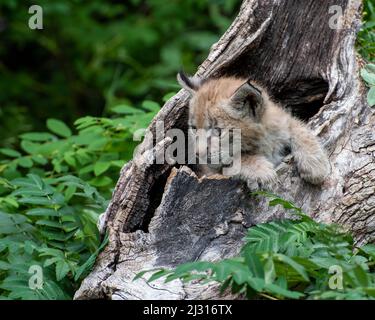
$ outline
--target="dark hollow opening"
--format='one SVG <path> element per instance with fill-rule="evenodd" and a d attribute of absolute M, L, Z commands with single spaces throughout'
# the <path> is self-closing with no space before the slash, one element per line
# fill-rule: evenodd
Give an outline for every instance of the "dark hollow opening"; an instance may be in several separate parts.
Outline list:
<path fill-rule="evenodd" d="M 171 172 L 171 168 L 163 174 L 159 176 L 153 184 L 147 196 L 150 202 L 144 215 L 141 222 L 136 224 L 136 226 L 131 228 L 128 232 L 132 232 L 136 230 L 141 230 L 145 232 L 148 232 L 150 222 L 155 213 L 155 211 L 159 206 L 161 202 L 163 195 L 165 186 L 168 178 Z M 184 130 L 182 131 L 187 132 L 188 124 L 188 108 L 186 108 L 185 111 L 180 114 L 179 118 L 176 119 L 174 123 L 174 128 L 178 128 Z M 160 165 L 155 165 L 154 169 L 156 172 L 160 172 L 158 166 Z M 156 133 L 154 131 L 154 137 L 156 137 Z M 179 168 L 179 165 L 175 165 L 175 167 Z M 156 140 L 154 140 L 154 145 L 155 147 Z M 187 140 L 186 143 L 187 146 Z M 176 154 L 173 155 L 176 156 Z"/>
<path fill-rule="evenodd" d="M 272 100 L 280 104 L 298 118 L 302 120 L 307 121 L 319 112 L 320 108 L 324 105 L 324 100 L 328 92 L 329 88 L 328 82 L 320 78 L 294 79 L 286 83 L 271 83 L 263 74 L 260 78 L 243 71 L 238 71 L 238 64 L 242 63 L 240 59 L 239 62 L 237 60 L 232 68 L 236 71 L 229 72 L 225 69 L 218 72 L 212 77 L 215 78 L 222 76 L 231 76 L 247 78 L 258 83 L 266 89 L 271 96 Z"/>
<path fill-rule="evenodd" d="M 151 188 L 149 192 L 149 196 L 150 202 L 145 215 L 144 216 L 142 221 L 138 228 L 137 226 L 134 230 L 141 230 L 145 232 L 148 232 L 149 225 L 153 216 L 154 216 L 155 212 L 156 208 L 157 209 L 161 202 L 164 191 L 164 188 L 171 171 L 169 169 L 168 171 L 159 177 L 155 182 Z"/>
<path fill-rule="evenodd" d="M 297 81 L 289 85 L 285 86 L 281 92 L 275 92 L 272 94 L 275 101 L 279 102 L 287 109 L 291 111 L 293 115 L 303 120 L 307 121 L 316 114 L 318 113 L 323 104 L 329 88 L 327 82 L 321 79 L 309 79 L 307 80 L 303 80 Z"/>

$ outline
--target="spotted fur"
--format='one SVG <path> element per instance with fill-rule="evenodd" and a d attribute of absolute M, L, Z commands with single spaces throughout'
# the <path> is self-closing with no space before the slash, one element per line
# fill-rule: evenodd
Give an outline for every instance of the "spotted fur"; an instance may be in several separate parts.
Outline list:
<path fill-rule="evenodd" d="M 241 170 L 237 176 L 251 185 L 255 182 L 265 185 L 271 185 L 278 180 L 275 168 L 282 160 L 285 154 L 285 150 L 289 149 L 292 153 L 300 175 L 305 180 L 313 184 L 321 184 L 330 172 L 330 166 L 328 158 L 324 150 L 314 135 L 303 122 L 293 117 L 277 104 L 272 101 L 266 90 L 254 82 L 250 82 L 245 79 L 230 77 L 226 77 L 208 80 L 203 82 L 180 74 L 178 78 L 179 83 L 192 94 L 189 106 L 189 126 L 194 129 L 203 129 L 211 140 L 221 138 L 214 135 L 215 130 L 219 132 L 225 129 L 241 129 Z M 206 174 L 219 172 L 222 166 L 209 166 L 202 168 Z M 209 146 L 200 152 L 220 153 L 220 150 L 210 150 Z"/>

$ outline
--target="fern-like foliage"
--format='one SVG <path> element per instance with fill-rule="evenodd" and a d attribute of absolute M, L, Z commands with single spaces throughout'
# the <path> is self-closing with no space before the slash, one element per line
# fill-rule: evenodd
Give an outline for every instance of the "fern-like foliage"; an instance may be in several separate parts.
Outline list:
<path fill-rule="evenodd" d="M 139 108 L 123 104 L 113 107 L 113 117 L 109 118 L 84 117 L 76 121 L 76 130 L 72 130 L 62 121 L 55 119 L 47 120 L 47 132 L 29 132 L 20 136 L 19 148 L 0 148 L 0 299 L 71 299 L 83 278 L 92 267 L 99 252 L 106 243 L 106 238 L 102 243 L 96 225 L 99 214 L 104 212 L 112 193 L 119 170 L 132 154 L 137 141 L 133 141 L 133 133 L 139 129 L 146 127 L 160 107 L 156 102 L 144 101 Z M 37 286 L 33 285 L 33 281 L 36 277 L 40 279 Z M 41 272 L 35 273 L 38 267 Z"/>
<path fill-rule="evenodd" d="M 216 262 L 206 262 L 198 261 L 181 265 L 173 270 L 163 269 L 150 270 L 154 273 L 147 281 L 152 281 L 164 277 L 166 282 L 179 279 L 185 282 L 196 280 L 220 283 L 222 292 L 230 288 L 231 292 L 251 298 L 286 299 L 375 299 L 375 276 L 374 272 L 375 256 L 375 245 L 366 245 L 360 248 L 356 248 L 352 237 L 339 226 L 318 223 L 305 214 L 295 205 L 276 196 L 262 192 L 256 194 L 270 197 L 270 206 L 281 205 L 295 214 L 296 219 L 287 219 L 260 224 L 248 230 L 240 256 Z M 142 271 L 134 278 L 137 279 L 151 271 Z"/>

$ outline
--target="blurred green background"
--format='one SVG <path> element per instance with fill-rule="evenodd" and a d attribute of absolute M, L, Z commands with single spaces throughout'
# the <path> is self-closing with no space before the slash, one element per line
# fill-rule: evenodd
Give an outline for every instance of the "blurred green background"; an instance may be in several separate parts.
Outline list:
<path fill-rule="evenodd" d="M 195 68 L 203 61 L 210 47 L 228 27 L 240 6 L 240 0 L 173 0 L 168 2 L 161 0 L 132 0 L 126 1 L 104 0 L 41 0 L 37 2 L 44 10 L 44 30 L 29 30 L 28 25 L 29 14 L 27 9 L 36 1 L 15 0 L 2 0 L 0 6 L 0 36 L 2 44 L 0 48 L 0 144 L 8 146 L 16 142 L 16 137 L 21 132 L 44 129 L 46 119 L 53 116 L 67 122 L 70 126 L 78 117 L 85 115 L 101 116 L 106 115 L 109 107 L 123 102 L 134 103 L 147 99 L 160 101 L 164 94 L 179 90 L 175 80 L 175 74 L 183 65 L 187 72 L 195 72 Z"/>

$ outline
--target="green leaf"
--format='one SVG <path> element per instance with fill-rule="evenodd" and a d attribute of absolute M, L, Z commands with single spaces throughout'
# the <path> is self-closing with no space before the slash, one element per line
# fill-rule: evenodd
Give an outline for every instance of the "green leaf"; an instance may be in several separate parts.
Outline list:
<path fill-rule="evenodd" d="M 275 267 L 272 257 L 269 257 L 266 262 L 264 266 L 264 275 L 265 283 L 268 284 L 273 283 L 276 278 L 276 274 Z"/>
<path fill-rule="evenodd" d="M 105 187 L 112 184 L 112 182 L 113 182 L 111 178 L 104 176 L 99 176 L 101 177 L 97 177 L 91 180 L 90 179 L 90 184 L 96 187 Z"/>
<path fill-rule="evenodd" d="M 5 199 L 4 197 L 4 202 L 7 203 L 15 208 L 18 208 L 19 206 L 19 205 L 16 199 L 12 197 L 6 197 Z"/>
<path fill-rule="evenodd" d="M 114 161 L 111 161 L 111 165 L 115 167 L 122 168 L 126 163 L 126 161 L 122 160 L 118 160 Z"/>
<path fill-rule="evenodd" d="M 33 155 L 39 153 L 40 153 L 41 147 L 41 145 L 27 140 L 22 140 L 21 143 L 21 148 L 26 152 L 31 155 Z"/>
<path fill-rule="evenodd" d="M 29 178 L 16 178 L 11 181 L 11 184 L 18 187 L 27 187 L 34 188 L 36 187 L 34 182 Z"/>
<path fill-rule="evenodd" d="M 96 259 L 96 255 L 91 255 L 87 261 L 82 265 L 78 268 L 75 274 L 74 279 L 76 281 L 81 278 L 82 274 L 83 275 L 93 267 L 95 263 Z"/>
<path fill-rule="evenodd" d="M 368 63 L 365 67 L 368 71 L 375 74 L 375 64 L 371 63 L 369 65 Z M 375 20 L 373 23 L 373 26 L 375 26 Z"/>
<path fill-rule="evenodd" d="M 47 267 L 54 264 L 62 259 L 61 257 L 52 257 L 54 258 L 50 258 L 46 259 L 43 265 L 45 267 Z"/>
<path fill-rule="evenodd" d="M 72 152 L 68 152 L 64 154 L 64 159 L 66 162 L 68 164 L 74 168 L 75 168 L 77 164 Z"/>
<path fill-rule="evenodd" d="M 354 278 L 355 281 L 357 286 L 363 287 L 367 287 L 370 285 L 369 280 L 368 274 L 366 272 L 361 266 L 358 266 L 353 269 Z"/>
<path fill-rule="evenodd" d="M 88 150 L 91 151 L 102 151 L 106 144 L 110 142 L 110 139 L 105 137 L 102 137 L 95 140 L 88 146 Z"/>
<path fill-rule="evenodd" d="M 360 249 L 360 250 L 369 255 L 375 260 L 375 245 L 373 244 L 367 244 L 363 246 Z"/>
<path fill-rule="evenodd" d="M 18 151 L 6 148 L 1 148 L 0 150 L 0 154 L 1 153 L 9 157 L 16 158 L 20 157 L 21 155 Z"/>
<path fill-rule="evenodd" d="M 44 166 L 45 165 L 48 163 L 48 160 L 43 156 L 39 154 L 35 155 L 32 155 L 32 160 L 36 163 Z"/>
<path fill-rule="evenodd" d="M 56 277 L 57 281 L 61 281 L 67 274 L 70 270 L 69 264 L 65 261 L 61 260 L 56 263 Z"/>
<path fill-rule="evenodd" d="M 241 267 L 241 263 L 228 259 L 221 261 L 215 265 L 213 267 L 214 273 L 215 271 L 217 281 L 221 282 L 226 280 L 232 273 L 237 268 Z"/>
<path fill-rule="evenodd" d="M 299 292 L 293 291 L 288 290 L 281 287 L 275 284 L 269 283 L 270 284 L 266 284 L 265 289 L 266 290 L 274 294 L 284 297 L 292 299 L 298 299 L 304 296 L 304 294 Z"/>
<path fill-rule="evenodd" d="M 37 222 L 36 220 L 36 225 L 47 226 L 47 227 L 51 227 L 59 229 L 63 229 L 63 225 L 60 223 L 55 221 L 47 220 L 38 220 Z"/>
<path fill-rule="evenodd" d="M 153 274 L 148 280 L 148 282 L 151 282 L 156 280 L 169 274 L 170 272 L 171 271 L 164 269 L 162 269 L 158 271 Z"/>
<path fill-rule="evenodd" d="M 21 167 L 26 168 L 31 168 L 33 165 L 33 160 L 32 162 L 31 158 L 27 157 L 23 157 L 18 159 L 18 163 Z"/>
<path fill-rule="evenodd" d="M 20 195 L 24 197 L 27 196 L 45 196 L 52 193 L 51 191 L 48 192 L 40 190 L 33 188 L 20 188 L 12 193 L 13 196 L 18 196 Z"/>
<path fill-rule="evenodd" d="M 74 236 L 75 232 L 75 231 L 68 233 L 66 233 L 52 229 L 48 230 L 40 230 L 40 233 L 45 237 L 50 240 L 62 241 L 65 242 L 67 241 Z"/>
<path fill-rule="evenodd" d="M 248 251 L 244 253 L 245 258 L 245 262 L 246 262 L 248 266 L 250 271 L 251 271 L 252 275 L 258 278 L 264 278 L 264 273 L 263 266 L 260 259 L 259 258 L 256 254 L 252 254 L 252 253 Z"/>
<path fill-rule="evenodd" d="M 1 186 L 7 189 L 14 189 L 14 187 L 7 179 L 0 177 L 0 186 Z"/>
<path fill-rule="evenodd" d="M 248 268 L 244 265 L 240 265 L 234 269 L 232 273 L 233 275 L 233 280 L 236 284 L 241 285 L 242 285 L 247 282 L 250 277 L 250 273 Z"/>
<path fill-rule="evenodd" d="M 362 78 L 366 81 L 367 84 L 374 86 L 375 84 L 375 73 L 368 71 L 366 68 L 362 68 L 361 70 L 361 74 Z"/>
<path fill-rule="evenodd" d="M 102 174 L 107 171 L 110 167 L 111 166 L 111 162 L 97 162 L 94 166 L 94 172 L 95 176 L 98 176 Z"/>
<path fill-rule="evenodd" d="M 31 254 L 32 254 L 35 248 L 37 247 L 35 243 L 31 241 L 27 240 L 24 245 L 24 249 L 26 253 Z"/>
<path fill-rule="evenodd" d="M 44 184 L 42 180 L 38 175 L 32 174 L 28 174 L 27 177 L 31 179 L 37 187 L 38 189 L 43 190 Z"/>
<path fill-rule="evenodd" d="M 68 203 L 70 200 L 76 192 L 77 191 L 77 187 L 72 185 L 71 186 L 67 186 L 69 187 L 65 190 L 65 199 Z"/>
<path fill-rule="evenodd" d="M 374 106 L 375 104 L 375 86 L 372 86 L 369 91 L 367 96 L 367 100 L 370 107 Z"/>
<path fill-rule="evenodd" d="M 39 142 L 43 142 L 53 140 L 55 137 L 49 133 L 45 132 L 34 132 L 30 133 L 27 133 L 20 135 L 20 138 L 26 140 L 34 141 Z"/>
<path fill-rule="evenodd" d="M 141 278 L 147 273 L 154 271 L 155 270 L 143 270 L 145 271 L 138 272 L 135 277 L 134 277 L 132 281 L 134 281 L 140 278 Z"/>
<path fill-rule="evenodd" d="M 112 108 L 111 111 L 120 114 L 136 114 L 143 113 L 143 111 L 135 108 L 131 106 L 127 105 L 119 105 Z"/>
<path fill-rule="evenodd" d="M 81 176 L 91 172 L 93 172 L 94 168 L 94 165 L 90 164 L 91 165 L 86 166 L 83 168 L 79 170 L 79 175 Z"/>
<path fill-rule="evenodd" d="M 76 157 L 81 165 L 85 165 L 91 162 L 92 162 L 92 157 L 87 153 L 88 152 L 82 149 L 79 149 L 76 153 Z"/>
<path fill-rule="evenodd" d="M 2 261 L 0 261 L 0 270 L 3 271 L 9 270 L 11 269 L 11 265 L 9 263 Z"/>
<path fill-rule="evenodd" d="M 57 173 L 61 173 L 62 171 L 61 161 L 55 158 L 55 159 L 52 160 L 53 167 L 54 169 Z"/>
<path fill-rule="evenodd" d="M 24 197 L 20 199 L 19 198 L 18 202 L 23 204 L 38 205 L 51 205 L 53 204 L 51 200 L 47 198 L 43 197 Z"/>
<path fill-rule="evenodd" d="M 296 271 L 297 273 L 301 275 L 303 279 L 307 282 L 309 281 L 309 278 L 304 267 L 295 261 L 291 258 L 285 255 L 281 254 L 274 254 L 274 258 L 281 262 L 282 262 L 286 264 Z"/>
<path fill-rule="evenodd" d="M 53 132 L 54 133 L 62 137 L 67 138 L 71 136 L 72 134 L 71 130 L 70 129 L 65 123 L 60 120 L 56 119 L 48 119 L 47 122 L 47 128 Z"/>
<path fill-rule="evenodd" d="M 27 215 L 34 216 L 60 216 L 59 212 L 55 210 L 46 208 L 35 208 L 26 212 Z"/>
<path fill-rule="evenodd" d="M 160 109 L 160 105 L 157 103 L 153 101 L 148 100 L 144 100 L 146 101 L 143 101 L 142 106 L 143 108 L 147 109 L 147 110 L 155 113 L 159 111 Z"/>
<path fill-rule="evenodd" d="M 194 271 L 205 271 L 213 268 L 215 264 L 210 262 L 200 261 L 195 261 L 197 262 L 192 262 L 183 264 L 177 267 L 174 272 L 177 274 L 182 274 Z"/>
<path fill-rule="evenodd" d="M 59 259 L 64 259 L 64 252 L 60 250 L 46 247 L 45 247 L 38 250 L 42 253 L 40 253 L 40 256 L 53 256 L 61 258 Z"/>
<path fill-rule="evenodd" d="M 248 283 L 251 288 L 257 292 L 262 292 L 266 284 L 264 278 L 260 278 L 254 277 L 255 278 L 250 278 L 248 279 Z"/>

